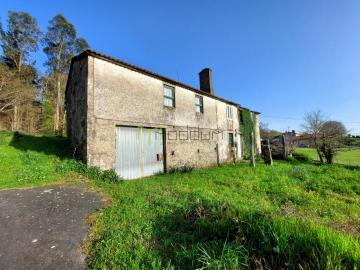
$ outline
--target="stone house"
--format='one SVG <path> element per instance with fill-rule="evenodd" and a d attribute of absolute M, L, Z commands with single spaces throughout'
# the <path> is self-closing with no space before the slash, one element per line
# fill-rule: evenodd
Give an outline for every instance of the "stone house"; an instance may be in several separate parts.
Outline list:
<path fill-rule="evenodd" d="M 72 59 L 68 82 L 66 89 L 67 131 L 74 152 L 89 166 L 97 166 L 103 169 L 115 169 L 120 176 L 126 179 L 134 179 L 166 171 L 172 168 L 184 166 L 203 167 L 229 162 L 242 158 L 242 143 L 240 127 L 242 107 L 237 103 L 215 96 L 212 83 L 212 71 L 206 68 L 200 72 L 200 90 L 114 58 L 89 50 Z M 251 112 L 255 123 L 256 152 L 260 153 L 259 112 Z"/>

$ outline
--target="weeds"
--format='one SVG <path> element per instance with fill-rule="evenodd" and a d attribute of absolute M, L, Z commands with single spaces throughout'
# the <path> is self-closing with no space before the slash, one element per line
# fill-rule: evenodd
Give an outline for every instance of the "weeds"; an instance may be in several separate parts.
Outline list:
<path fill-rule="evenodd" d="M 92 166 L 88 167 L 83 163 L 79 161 L 71 159 L 66 159 L 56 164 L 56 171 L 63 174 L 71 172 L 75 172 L 80 174 L 90 179 L 95 180 L 103 181 L 109 183 L 116 183 L 122 180 L 116 173 L 114 170 L 107 170 L 103 171 L 101 170 L 97 167 Z"/>
<path fill-rule="evenodd" d="M 188 173 L 192 171 L 193 171 L 193 167 L 189 165 L 185 165 L 183 166 L 170 168 L 168 171 L 169 174 L 180 173 Z"/>

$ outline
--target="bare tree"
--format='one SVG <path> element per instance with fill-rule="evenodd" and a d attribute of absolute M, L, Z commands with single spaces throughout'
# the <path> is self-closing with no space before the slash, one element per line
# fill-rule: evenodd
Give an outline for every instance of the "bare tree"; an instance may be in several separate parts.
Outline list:
<path fill-rule="evenodd" d="M 324 162 L 323 157 L 320 150 L 319 140 L 319 136 L 322 128 L 326 120 L 324 113 L 319 110 L 307 113 L 304 117 L 304 121 L 302 125 L 302 127 L 306 133 L 310 134 L 312 139 L 318 155 L 321 162 Z"/>
<path fill-rule="evenodd" d="M 320 133 L 320 138 L 319 149 L 321 154 L 326 160 L 327 164 L 332 164 L 334 157 L 339 149 L 345 144 L 346 134 L 347 136 L 347 131 L 345 127 L 341 122 L 335 121 L 326 121 L 322 126 Z"/>
<path fill-rule="evenodd" d="M 7 113 L 13 111 L 12 116 L 9 120 L 11 121 L 11 126 L 13 130 L 17 130 L 19 127 L 19 118 L 22 111 L 26 110 L 28 107 L 23 108 L 18 105 L 23 105 L 33 101 L 35 94 L 35 89 L 31 83 L 27 80 L 23 79 L 19 75 L 19 71 L 9 68 L 7 65 L 0 63 L 0 113 Z"/>

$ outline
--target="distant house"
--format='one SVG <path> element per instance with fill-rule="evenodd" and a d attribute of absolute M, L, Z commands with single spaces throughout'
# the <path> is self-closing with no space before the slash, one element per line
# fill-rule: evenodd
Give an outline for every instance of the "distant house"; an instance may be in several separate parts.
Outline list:
<path fill-rule="evenodd" d="M 314 140 L 313 135 L 305 133 L 303 134 L 301 134 L 296 137 L 296 145 L 299 147 L 314 147 Z M 320 139 L 322 138 L 319 134 L 318 137 Z"/>
<path fill-rule="evenodd" d="M 115 169 L 120 176 L 126 179 L 132 179 L 150 175 L 173 168 L 187 165 L 197 167 L 210 166 L 242 158 L 242 135 L 240 131 L 241 114 L 244 109 L 238 104 L 214 95 L 211 69 L 206 68 L 199 73 L 200 81 L 200 90 L 117 59 L 93 51 L 87 50 L 72 59 L 66 94 L 66 101 L 68 136 L 75 152 L 90 166 L 97 166 L 103 169 Z M 259 112 L 251 111 L 256 128 L 256 151 L 260 153 Z"/>

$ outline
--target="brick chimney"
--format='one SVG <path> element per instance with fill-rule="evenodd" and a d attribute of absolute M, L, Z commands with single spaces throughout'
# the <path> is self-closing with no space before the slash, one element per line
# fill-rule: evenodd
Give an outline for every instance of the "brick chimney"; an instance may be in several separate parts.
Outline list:
<path fill-rule="evenodd" d="M 209 68 L 205 68 L 199 73 L 200 85 L 200 90 L 201 90 L 208 93 L 212 95 L 214 95 L 213 85 L 212 80 L 212 70 Z"/>

